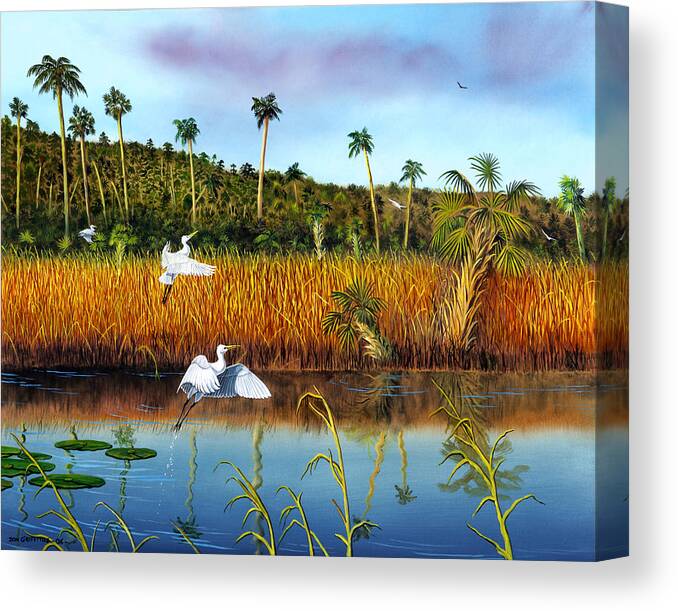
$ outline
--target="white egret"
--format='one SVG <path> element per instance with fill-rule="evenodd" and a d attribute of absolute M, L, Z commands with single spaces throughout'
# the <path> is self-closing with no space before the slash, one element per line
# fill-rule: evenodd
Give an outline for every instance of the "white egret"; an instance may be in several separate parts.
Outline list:
<path fill-rule="evenodd" d="M 539 228 L 541 229 L 541 231 L 546 238 L 548 242 L 555 241 L 557 242 L 557 240 L 558 239 L 554 238 L 546 233 L 543 228 Z"/>
<path fill-rule="evenodd" d="M 199 262 L 190 257 L 190 248 L 188 243 L 197 232 L 187 235 L 181 237 L 182 249 L 171 253 L 169 241 L 164 247 L 161 254 L 161 260 L 163 271 L 159 278 L 160 283 L 166 285 L 161 303 L 165 304 L 169 297 L 173 284 L 176 278 L 181 275 L 190 276 L 212 276 L 216 269 L 215 266 Z"/>
<path fill-rule="evenodd" d="M 391 204 L 391 205 L 399 210 L 405 209 L 404 208 L 404 206 L 400 203 L 395 200 L 388 198 L 388 200 Z"/>
<path fill-rule="evenodd" d="M 203 398 L 213 398 L 217 399 L 239 397 L 254 399 L 266 399 L 271 397 L 271 393 L 265 384 L 243 364 L 237 363 L 230 365 L 226 364 L 225 355 L 228 351 L 238 347 L 237 345 L 227 345 L 219 344 L 216 349 L 217 358 L 216 362 L 209 362 L 206 356 L 201 354 L 194 359 L 186 371 L 177 390 L 177 394 L 181 389 L 187 396 L 174 429 L 179 430 L 192 408 Z"/>
<path fill-rule="evenodd" d="M 96 232 L 96 225 L 90 225 L 89 227 L 79 232 L 78 235 L 86 241 L 91 244 L 94 236 Z"/>

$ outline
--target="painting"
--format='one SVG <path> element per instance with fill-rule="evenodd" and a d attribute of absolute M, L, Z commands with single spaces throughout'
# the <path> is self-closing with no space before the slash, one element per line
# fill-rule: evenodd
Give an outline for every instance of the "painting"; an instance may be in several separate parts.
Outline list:
<path fill-rule="evenodd" d="M 2 546 L 4 550 L 593 561 L 628 555 L 628 280 L 629 224 L 628 115 L 628 9 L 598 2 L 513 3 L 39 12 L 4 13 L 1 18 L 2 370 Z"/>

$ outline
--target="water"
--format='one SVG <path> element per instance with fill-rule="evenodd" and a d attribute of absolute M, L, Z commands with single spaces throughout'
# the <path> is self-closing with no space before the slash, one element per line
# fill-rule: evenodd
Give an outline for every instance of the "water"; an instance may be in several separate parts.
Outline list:
<path fill-rule="evenodd" d="M 346 466 L 352 516 L 380 525 L 354 543 L 357 556 L 467 558 L 498 558 L 493 548 L 470 531 L 466 522 L 497 538 L 495 516 L 489 504 L 474 519 L 470 516 L 485 492 L 464 468 L 447 484 L 452 463 L 441 464 L 448 438 L 445 418 L 429 414 L 442 403 L 430 379 L 434 376 L 491 439 L 511 427 L 510 443 L 502 445 L 501 490 L 505 503 L 532 492 L 545 504 L 526 501 L 515 510 L 508 523 L 516 559 L 590 560 L 595 558 L 596 539 L 602 556 L 622 555 L 628 549 L 628 447 L 626 378 L 615 372 L 596 379 L 592 374 L 414 374 L 262 373 L 274 396 L 268 403 L 245 400 L 202 401 L 177 435 L 172 429 L 183 399 L 175 393 L 180 373 L 161 374 L 43 371 L 2 375 L 2 445 L 16 445 L 10 434 L 24 435 L 29 450 L 51 454 L 56 473 L 77 473 L 101 476 L 107 483 L 100 488 L 62 493 L 89 538 L 96 522 L 106 523 L 111 515 L 95 504 L 102 500 L 121 513 L 138 539 L 148 535 L 158 536 L 142 549 L 147 552 L 193 553 L 171 524 L 179 523 L 203 553 L 253 554 L 265 551 L 249 539 L 235 544 L 247 506 L 244 500 L 225 511 L 226 502 L 239 491 L 225 479 L 233 472 L 219 461 L 232 460 L 254 482 L 270 511 L 278 536 L 282 530 L 277 517 L 290 498 L 275 491 L 283 483 L 303 493 L 303 502 L 310 524 L 332 555 L 342 553 L 343 547 L 333 534 L 342 528 L 330 499 L 342 497 L 325 464 L 301 480 L 308 459 L 331 448 L 331 439 L 314 416 L 295 410 L 298 395 L 316 386 L 330 402 L 338 421 Z M 43 543 L 27 538 L 27 533 L 57 534 L 61 526 L 53 517 L 37 517 L 57 505 L 49 489 L 35 497 L 36 487 L 15 476 L 12 488 L 2 492 L 2 547 L 6 549 L 39 549 Z M 80 439 L 95 439 L 157 450 L 157 458 L 127 463 L 107 457 L 103 452 L 65 452 L 54 447 L 54 442 L 68 438 L 73 424 Z M 293 528 L 281 544 L 279 554 L 306 554 L 304 533 Z M 111 534 L 100 527 L 94 548 L 98 551 L 112 550 Z M 65 549 L 79 549 L 77 544 L 62 536 Z M 123 535 L 117 537 L 122 551 L 130 548 Z M 263 526 L 252 518 L 249 524 L 255 531 Z"/>

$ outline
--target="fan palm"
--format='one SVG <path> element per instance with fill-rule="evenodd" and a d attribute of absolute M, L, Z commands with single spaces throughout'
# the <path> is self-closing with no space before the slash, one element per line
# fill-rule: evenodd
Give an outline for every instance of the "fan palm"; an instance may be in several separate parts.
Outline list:
<path fill-rule="evenodd" d="M 354 131 L 348 134 L 350 140 L 349 145 L 349 158 L 356 157 L 362 153 L 364 155 L 368 176 L 372 212 L 373 216 L 375 239 L 375 243 L 377 254 L 380 250 L 380 245 L 379 222 L 374 189 L 373 180 L 369 158 L 374 149 L 373 139 L 365 127 L 359 131 Z"/>
<path fill-rule="evenodd" d="M 605 182 L 603 190 L 602 204 L 603 212 L 602 250 L 602 257 L 604 260 L 607 256 L 607 243 L 609 218 L 611 214 L 616 206 L 616 181 L 614 177 L 608 177 Z"/>
<path fill-rule="evenodd" d="M 54 58 L 49 55 L 44 55 L 40 63 L 32 65 L 28 70 L 27 76 L 34 77 L 34 88 L 39 86 L 39 93 L 52 93 L 53 98 L 57 100 L 60 128 L 63 186 L 64 215 L 65 237 L 69 237 L 69 204 L 66 143 L 66 136 L 63 107 L 63 93 L 72 98 L 79 94 L 87 95 L 86 90 L 80 79 L 80 69 L 64 57 Z"/>
<path fill-rule="evenodd" d="M 88 225 L 91 224 L 88 188 L 87 161 L 85 137 L 95 133 L 95 121 L 93 116 L 86 108 L 75 105 L 73 108 L 73 115 L 70 117 L 68 130 L 79 138 L 83 179 L 84 195 L 87 220 Z"/>
<path fill-rule="evenodd" d="M 514 243 L 517 238 L 528 235 L 531 228 L 529 223 L 518 215 L 520 201 L 540 193 L 535 185 L 525 180 L 514 181 L 502 187 L 499 161 L 493 154 L 482 154 L 469 158 L 476 178 L 476 186 L 459 170 L 450 170 L 441 175 L 447 188 L 438 194 L 434 207 L 432 246 L 445 258 L 454 262 L 465 260 L 469 255 L 480 256 L 479 249 L 486 254 L 492 254 L 495 267 L 503 273 L 519 274 L 527 263 L 527 252 Z"/>
<path fill-rule="evenodd" d="M 586 261 L 586 252 L 583 238 L 582 223 L 582 218 L 586 212 L 586 200 L 584 196 L 584 189 L 577 178 L 564 175 L 561 179 L 559 184 L 561 191 L 559 199 L 559 205 L 564 212 L 574 218 L 579 254 L 582 261 Z"/>
<path fill-rule="evenodd" d="M 117 123 L 119 141 L 124 202 L 126 218 L 129 220 L 129 207 L 124 143 L 122 125 L 122 116 L 132 111 L 132 105 L 128 98 L 119 90 L 112 86 L 109 91 L 103 97 L 105 108 L 105 113 L 115 119 Z"/>
<path fill-rule="evenodd" d="M 272 118 L 279 120 L 282 111 L 278 105 L 275 94 L 271 92 L 263 98 L 252 98 L 253 102 L 251 109 L 257 120 L 257 125 L 260 130 L 263 125 L 262 143 L 260 159 L 259 177 L 257 197 L 257 218 L 260 222 L 263 218 L 263 192 L 264 180 L 265 160 L 269 122 Z"/>
<path fill-rule="evenodd" d="M 16 117 L 17 122 L 16 125 L 17 132 L 16 143 L 16 201 L 15 205 L 16 223 L 17 229 L 19 226 L 20 204 L 21 170 L 22 153 L 21 138 L 21 119 L 26 118 L 28 110 L 28 105 L 21 101 L 18 97 L 14 97 L 9 105 L 11 116 Z"/>
<path fill-rule="evenodd" d="M 295 162 L 289 167 L 285 173 L 285 179 L 287 183 L 292 183 L 294 188 L 295 200 L 297 207 L 299 207 L 300 203 L 298 192 L 298 182 L 302 180 L 306 175 L 299 167 L 299 163 Z"/>
<path fill-rule="evenodd" d="M 200 132 L 197 124 L 194 118 L 190 117 L 186 119 L 177 119 L 173 121 L 177 131 L 175 138 L 176 141 L 180 141 L 182 145 L 186 145 L 188 149 L 190 175 L 191 183 L 192 204 L 191 215 L 191 221 L 192 225 L 196 224 L 197 209 L 194 168 L 193 157 L 193 151 L 192 146 Z"/>
<path fill-rule="evenodd" d="M 400 182 L 409 182 L 408 197 L 405 216 L 405 230 L 403 242 L 403 248 L 407 250 L 409 239 L 409 228 L 411 211 L 412 193 L 416 182 L 422 178 L 426 173 L 423 169 L 423 165 L 419 162 L 410 159 L 406 161 L 402 169 L 403 174 L 400 180 Z"/>

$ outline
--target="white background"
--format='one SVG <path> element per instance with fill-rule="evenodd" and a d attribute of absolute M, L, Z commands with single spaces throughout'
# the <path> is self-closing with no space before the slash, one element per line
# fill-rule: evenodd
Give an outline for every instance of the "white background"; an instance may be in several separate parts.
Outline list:
<path fill-rule="evenodd" d="M 678 498 L 677 406 L 675 389 L 678 376 L 676 349 L 676 247 L 678 243 L 676 164 L 677 121 L 678 3 L 674 0 L 628 0 L 631 11 L 631 180 L 632 188 L 631 233 L 631 558 L 596 564 L 412 560 L 252 558 L 254 557 L 85 554 L 0 552 L 0 593 L 4 609 L 26 607 L 50 610 L 80 606 L 105 610 L 122 608 L 177 609 L 197 606 L 224 609 L 363 609 L 490 609 L 553 610 L 677 608 Z M 212 2 L 205 0 L 98 0 L 0 0 L 0 10 L 168 7 L 295 3 L 270 1 Z M 313 4 L 332 4 L 316 0 Z"/>

